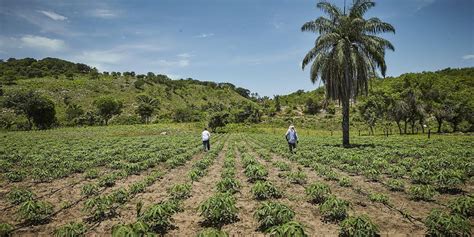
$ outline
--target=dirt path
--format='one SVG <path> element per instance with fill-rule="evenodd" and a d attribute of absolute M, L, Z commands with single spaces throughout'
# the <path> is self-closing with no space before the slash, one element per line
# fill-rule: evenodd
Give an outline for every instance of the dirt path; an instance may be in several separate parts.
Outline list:
<path fill-rule="evenodd" d="M 241 162 L 241 158 L 240 153 L 236 150 L 234 151 L 235 157 L 236 171 L 235 178 L 240 182 L 241 186 L 240 192 L 235 194 L 234 195 L 236 199 L 236 205 L 239 211 L 238 215 L 239 217 L 239 221 L 223 226 L 223 230 L 231 236 L 264 236 L 263 234 L 257 231 L 258 223 L 253 216 L 254 212 L 260 203 L 254 199 L 251 190 L 251 185 L 244 174 L 244 170 Z"/>
<path fill-rule="evenodd" d="M 223 163 L 227 147 L 227 143 L 225 143 L 223 149 L 219 153 L 218 157 L 214 161 L 212 165 L 208 169 L 208 173 L 198 181 L 193 183 L 192 188 L 191 195 L 188 199 L 184 200 L 182 207 L 183 207 L 184 211 L 180 212 L 173 216 L 174 222 L 176 228 L 167 233 L 168 236 L 194 236 L 202 229 L 201 224 L 202 218 L 199 216 L 198 207 L 201 203 L 212 195 L 215 191 L 215 185 L 220 178 L 220 174 L 223 167 Z"/>
<path fill-rule="evenodd" d="M 304 167 L 296 162 L 285 159 L 273 153 L 272 159 L 275 161 L 282 161 L 291 164 L 290 166 L 295 170 L 299 168 L 306 173 L 308 184 L 316 181 L 325 183 L 329 185 L 333 193 L 338 197 L 351 202 L 352 204 L 352 209 L 350 214 L 367 214 L 380 228 L 380 233 L 382 236 L 403 235 L 425 235 L 424 227 L 420 224 L 415 224 L 403 217 L 397 212 L 380 203 L 373 203 L 369 201 L 367 197 L 356 192 L 355 192 L 353 188 L 341 187 L 335 182 L 326 181 L 309 168 Z M 289 188 L 297 190 L 291 191 L 292 194 L 298 194 L 293 198 L 297 200 L 304 199 L 304 188 L 299 185 L 295 185 L 291 184 Z M 325 230 L 324 226 L 321 228 L 315 228 L 316 232 L 315 233 L 321 234 L 320 231 Z M 311 205 L 315 212 L 319 212 L 317 206 Z M 268 168 L 273 170 L 269 172 L 280 172 L 274 168 Z M 287 180 L 286 182 L 287 186 L 289 184 Z M 303 203 L 310 204 L 304 201 L 303 201 Z M 270 163 L 266 165 L 272 166 Z"/>

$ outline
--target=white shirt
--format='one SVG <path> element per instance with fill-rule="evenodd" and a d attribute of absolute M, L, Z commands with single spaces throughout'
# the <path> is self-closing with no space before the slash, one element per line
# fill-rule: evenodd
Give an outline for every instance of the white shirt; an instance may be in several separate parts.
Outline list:
<path fill-rule="evenodd" d="M 208 141 L 211 135 L 210 134 L 207 130 L 206 130 L 202 132 L 202 141 Z"/>

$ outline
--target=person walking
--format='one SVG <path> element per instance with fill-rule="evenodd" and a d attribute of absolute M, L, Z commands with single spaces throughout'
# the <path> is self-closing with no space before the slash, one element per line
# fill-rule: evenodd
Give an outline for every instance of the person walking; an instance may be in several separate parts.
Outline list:
<path fill-rule="evenodd" d="M 209 151 L 210 149 L 210 139 L 211 135 L 209 131 L 206 129 L 208 128 L 204 128 L 204 131 L 202 133 L 202 139 L 204 150 L 205 151 Z"/>
<path fill-rule="evenodd" d="M 290 152 L 293 152 L 294 149 L 296 149 L 296 145 L 298 142 L 298 138 L 294 125 L 290 125 L 288 130 L 287 131 L 285 135 L 285 137 L 289 145 L 289 148 Z"/>

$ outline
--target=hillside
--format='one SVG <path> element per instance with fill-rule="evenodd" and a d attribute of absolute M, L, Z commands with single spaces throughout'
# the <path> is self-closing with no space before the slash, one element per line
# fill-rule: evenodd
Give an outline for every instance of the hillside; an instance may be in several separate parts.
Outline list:
<path fill-rule="evenodd" d="M 246 89 L 237 87 L 229 83 L 204 82 L 190 79 L 172 80 L 165 75 L 156 75 L 150 72 L 146 75 L 137 75 L 133 72 L 104 72 L 100 73 L 95 69 L 83 64 L 77 64 L 58 59 L 47 58 L 42 60 L 27 59 L 15 60 L 10 59 L 6 62 L 0 62 L 4 97 L 14 94 L 19 91 L 32 90 L 50 99 L 55 103 L 56 115 L 59 124 L 66 125 L 73 123 L 67 119 L 66 111 L 69 105 L 77 105 L 86 113 L 95 111 L 94 101 L 103 96 L 110 96 L 122 102 L 123 106 L 122 113 L 112 119 L 111 123 L 125 124 L 130 123 L 140 123 L 140 119 L 136 112 L 139 102 L 137 98 L 142 95 L 153 99 L 156 106 L 151 121 L 175 120 L 185 122 L 203 120 L 212 112 L 224 110 L 232 110 L 236 113 L 248 107 L 254 108 L 258 106 L 249 97 L 250 91 Z"/>

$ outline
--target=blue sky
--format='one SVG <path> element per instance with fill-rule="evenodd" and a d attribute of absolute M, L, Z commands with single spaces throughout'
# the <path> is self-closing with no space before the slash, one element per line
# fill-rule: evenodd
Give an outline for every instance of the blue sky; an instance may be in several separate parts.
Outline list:
<path fill-rule="evenodd" d="M 299 89 L 310 90 L 318 86 L 309 81 L 309 70 L 302 71 L 300 65 L 305 54 L 313 45 L 317 35 L 299 31 L 302 24 L 323 14 L 315 7 L 317 0 L 194 0 L 112 1 L 0 0 L 0 58 L 47 57 L 57 57 L 94 66 L 103 71 L 134 71 L 138 73 L 153 72 L 167 74 L 173 78 L 191 78 L 210 81 L 230 82 L 267 96 L 290 93 Z M 387 52 L 388 76 L 397 76 L 403 73 L 437 70 L 449 67 L 474 67 L 474 0 L 377 0 L 377 6 L 369 11 L 367 17 L 376 16 L 396 27 L 396 34 L 381 35 L 395 44 L 396 52 Z M 329 0 L 342 7 L 344 0 Z"/>

